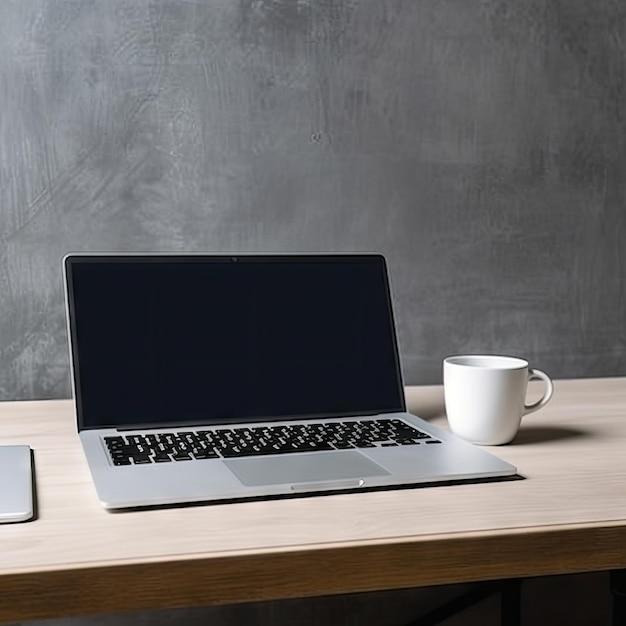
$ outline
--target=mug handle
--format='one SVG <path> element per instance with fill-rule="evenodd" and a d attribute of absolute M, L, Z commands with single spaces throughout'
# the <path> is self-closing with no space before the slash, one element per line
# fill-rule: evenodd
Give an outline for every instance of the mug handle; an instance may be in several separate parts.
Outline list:
<path fill-rule="evenodd" d="M 546 385 L 546 389 L 542 398 L 530 405 L 524 405 L 524 415 L 531 413 L 545 406 L 551 398 L 554 390 L 553 383 L 549 376 L 544 372 L 542 370 L 529 368 L 528 373 L 528 380 L 539 379 L 544 381 Z"/>

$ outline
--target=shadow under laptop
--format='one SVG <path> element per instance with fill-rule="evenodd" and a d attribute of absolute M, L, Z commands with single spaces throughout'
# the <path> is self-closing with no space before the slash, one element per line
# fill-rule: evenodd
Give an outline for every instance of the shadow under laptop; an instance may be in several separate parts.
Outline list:
<path fill-rule="evenodd" d="M 37 484 L 37 474 L 35 464 L 35 452 L 31 448 L 31 465 L 32 495 L 33 515 L 28 521 L 36 521 L 39 517 L 39 504 Z"/>
<path fill-rule="evenodd" d="M 282 494 L 250 497 L 191 502 L 110 509 L 106 509 L 110 513 L 116 515 L 131 512 L 164 510 L 169 509 L 179 509 L 251 502 L 298 499 L 316 497 L 330 497 L 334 495 L 359 494 L 384 491 L 398 491 L 414 489 L 442 488 L 459 485 L 470 485 L 499 482 L 509 482 L 527 480 L 524 476 L 515 473 L 515 475 L 496 477 L 489 477 L 474 479 L 464 479 L 414 484 L 387 486 L 365 487 L 354 489 L 339 489 L 330 491 L 300 492 L 289 494 Z"/>

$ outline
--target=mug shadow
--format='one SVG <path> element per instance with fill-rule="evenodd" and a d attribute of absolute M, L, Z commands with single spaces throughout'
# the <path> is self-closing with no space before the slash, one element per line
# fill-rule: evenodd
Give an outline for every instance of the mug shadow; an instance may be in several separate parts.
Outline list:
<path fill-rule="evenodd" d="M 585 431 L 573 428 L 566 427 L 538 426 L 525 427 L 522 425 L 516 437 L 509 445 L 513 446 L 520 445 L 529 445 L 541 443 L 555 442 L 555 441 L 571 439 L 587 435 Z"/>

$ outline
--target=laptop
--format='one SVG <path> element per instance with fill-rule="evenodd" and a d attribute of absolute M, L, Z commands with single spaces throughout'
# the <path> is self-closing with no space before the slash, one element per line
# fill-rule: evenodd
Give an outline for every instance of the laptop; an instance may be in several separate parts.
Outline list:
<path fill-rule="evenodd" d="M 0 524 L 27 521 L 34 517 L 34 504 L 33 485 L 34 479 L 32 455 L 32 449 L 26 445 L 0 445 Z"/>
<path fill-rule="evenodd" d="M 68 254 L 64 260 L 68 329 L 77 429 L 100 503 L 111 509 L 352 490 L 512 476 L 517 468 L 407 412 L 385 259 L 379 255 Z"/>

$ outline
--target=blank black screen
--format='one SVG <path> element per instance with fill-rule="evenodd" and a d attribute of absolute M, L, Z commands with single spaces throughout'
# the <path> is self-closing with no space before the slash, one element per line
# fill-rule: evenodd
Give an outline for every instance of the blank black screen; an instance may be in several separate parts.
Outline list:
<path fill-rule="evenodd" d="M 404 410 L 404 401 L 384 258 L 377 256 L 322 256 L 226 257 L 156 256 L 71 256 L 66 259 L 68 302 L 75 389 L 80 427 L 229 423 L 306 417 L 358 415 Z"/>

